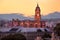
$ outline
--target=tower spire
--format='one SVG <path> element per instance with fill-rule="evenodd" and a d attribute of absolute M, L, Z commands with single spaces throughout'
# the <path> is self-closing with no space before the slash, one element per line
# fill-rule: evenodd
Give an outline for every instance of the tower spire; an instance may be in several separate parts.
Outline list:
<path fill-rule="evenodd" d="M 39 7 L 38 2 L 38 0 L 36 0 L 37 6 L 38 7 Z"/>
<path fill-rule="evenodd" d="M 37 2 L 37 7 L 39 7 L 38 3 Z"/>
<path fill-rule="evenodd" d="M 40 11 L 41 13 L 40 8 L 38 4 L 38 2 L 35 10 L 35 20 L 39 22 L 40 20 L 41 22 L 41 16 Z"/>

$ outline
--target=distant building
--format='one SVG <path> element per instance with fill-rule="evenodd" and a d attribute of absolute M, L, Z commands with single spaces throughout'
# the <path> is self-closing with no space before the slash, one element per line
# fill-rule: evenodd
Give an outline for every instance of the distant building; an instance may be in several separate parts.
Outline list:
<path fill-rule="evenodd" d="M 14 20 L 13 18 L 12 22 L 13 26 L 17 26 L 26 27 L 30 28 L 31 27 L 38 28 L 45 27 L 45 21 L 41 21 L 41 11 L 39 5 L 37 3 L 37 6 L 35 10 L 35 13 L 34 20 L 23 20 L 21 21 L 17 19 L 18 20 Z"/>
<path fill-rule="evenodd" d="M 52 20 L 48 21 L 45 21 L 45 23 L 47 27 L 51 27 L 51 28 L 56 26 L 56 24 L 60 23 L 60 20 Z"/>

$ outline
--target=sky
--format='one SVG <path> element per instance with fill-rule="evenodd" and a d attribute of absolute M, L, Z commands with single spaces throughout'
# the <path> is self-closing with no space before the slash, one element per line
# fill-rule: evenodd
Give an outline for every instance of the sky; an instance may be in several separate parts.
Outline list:
<path fill-rule="evenodd" d="M 48 14 L 56 11 L 60 12 L 60 0 L 0 0 L 0 14 L 6 14 L 17 13 L 24 14 L 26 16 L 31 16 L 35 14 L 35 9 L 37 5 L 37 3 L 38 3 L 41 10 L 41 15 L 48 15 Z"/>

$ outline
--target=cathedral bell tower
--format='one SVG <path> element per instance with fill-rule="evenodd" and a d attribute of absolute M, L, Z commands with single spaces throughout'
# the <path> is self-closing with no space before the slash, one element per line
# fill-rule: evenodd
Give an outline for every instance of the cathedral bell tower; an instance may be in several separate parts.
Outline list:
<path fill-rule="evenodd" d="M 41 16 L 40 12 L 41 12 L 39 5 L 37 3 L 37 6 L 35 10 L 35 21 L 37 22 L 41 21 Z"/>

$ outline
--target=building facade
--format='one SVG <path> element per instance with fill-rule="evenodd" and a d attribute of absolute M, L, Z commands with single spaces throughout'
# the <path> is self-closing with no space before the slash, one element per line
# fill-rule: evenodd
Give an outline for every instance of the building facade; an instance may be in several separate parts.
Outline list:
<path fill-rule="evenodd" d="M 35 13 L 34 20 L 17 20 L 19 19 L 15 20 L 13 18 L 12 22 L 12 26 L 18 26 L 30 28 L 31 27 L 38 28 L 45 27 L 45 21 L 42 21 L 41 18 L 41 11 L 39 6 L 38 3 L 35 9 Z"/>

